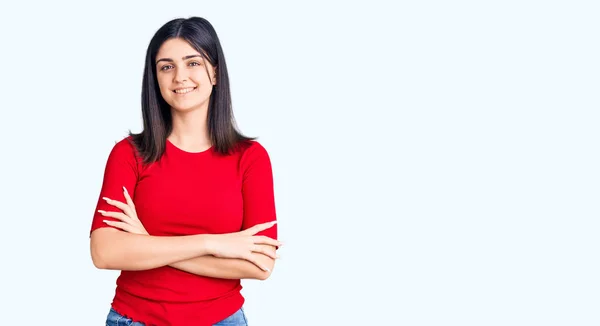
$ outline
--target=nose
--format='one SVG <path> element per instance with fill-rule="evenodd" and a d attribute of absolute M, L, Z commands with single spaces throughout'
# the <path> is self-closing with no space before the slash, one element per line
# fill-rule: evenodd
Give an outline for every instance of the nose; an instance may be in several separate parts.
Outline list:
<path fill-rule="evenodd" d="M 176 68 L 175 71 L 174 78 L 174 82 L 177 83 L 182 83 L 187 81 L 188 77 L 186 69 L 182 69 Z"/>

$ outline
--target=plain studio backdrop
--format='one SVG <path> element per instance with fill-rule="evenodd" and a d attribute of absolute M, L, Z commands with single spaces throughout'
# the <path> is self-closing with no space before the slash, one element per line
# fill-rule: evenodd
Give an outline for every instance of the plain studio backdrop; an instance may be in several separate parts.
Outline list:
<path fill-rule="evenodd" d="M 0 294 L 3 325 L 103 325 L 114 291 L 117 272 L 95 269 L 90 258 L 88 234 L 110 148 L 130 131 L 141 131 L 140 91 L 145 50 L 154 32 L 171 18 L 197 16 L 209 19 L 221 39 L 230 73 L 234 111 L 241 131 L 258 138 L 272 158 L 280 237 L 285 243 L 272 277 L 266 281 L 243 281 L 247 315 L 251 326 L 340 325 L 600 325 L 599 211 L 600 181 L 599 129 L 599 6 L 593 1 L 564 1 L 258 2 L 174 1 L 152 2 L 3 2 L 0 9 L 1 115 L 1 263 Z"/>

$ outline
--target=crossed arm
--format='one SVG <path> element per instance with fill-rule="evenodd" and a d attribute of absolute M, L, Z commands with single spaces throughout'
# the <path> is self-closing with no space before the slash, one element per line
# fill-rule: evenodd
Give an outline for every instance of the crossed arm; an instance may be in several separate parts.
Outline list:
<path fill-rule="evenodd" d="M 160 237 L 149 235 L 137 216 L 134 203 L 124 188 L 125 203 L 105 198 L 107 203 L 120 209 L 122 212 L 99 211 L 103 216 L 115 218 L 119 221 L 103 220 L 107 225 L 115 228 L 104 227 L 93 231 L 91 235 L 91 253 L 95 266 L 102 269 L 141 270 L 169 266 L 190 273 L 207 277 L 230 279 L 254 279 L 265 280 L 270 276 L 274 266 L 276 254 L 276 245 L 282 245 L 279 241 L 260 236 L 253 235 L 270 227 L 275 223 L 265 223 L 235 234 L 225 235 L 199 235 Z"/>
<path fill-rule="evenodd" d="M 96 267 L 101 269 L 124 270 L 143 270 L 169 266 L 183 271 L 202 276 L 229 279 L 255 279 L 264 280 L 268 278 L 273 270 L 275 259 L 275 246 L 267 243 L 258 243 L 254 245 L 256 252 L 251 253 L 249 259 L 216 257 L 212 254 L 214 245 L 210 244 L 210 235 L 173 236 L 165 237 L 151 236 L 147 234 L 132 233 L 107 227 L 103 227 L 92 232 L 90 246 L 92 259 Z M 268 239 L 264 242 L 274 243 Z M 258 242 L 262 238 L 258 237 Z M 263 268 L 259 268 L 257 264 Z"/>

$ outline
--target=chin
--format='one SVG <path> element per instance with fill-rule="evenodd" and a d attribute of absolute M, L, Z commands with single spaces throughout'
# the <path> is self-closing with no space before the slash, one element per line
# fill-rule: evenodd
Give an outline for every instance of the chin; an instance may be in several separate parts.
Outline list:
<path fill-rule="evenodd" d="M 171 108 L 176 111 L 179 112 L 188 112 L 201 109 L 204 107 L 203 103 L 198 103 L 200 104 L 191 105 L 187 105 L 183 106 L 179 105 L 171 105 Z"/>

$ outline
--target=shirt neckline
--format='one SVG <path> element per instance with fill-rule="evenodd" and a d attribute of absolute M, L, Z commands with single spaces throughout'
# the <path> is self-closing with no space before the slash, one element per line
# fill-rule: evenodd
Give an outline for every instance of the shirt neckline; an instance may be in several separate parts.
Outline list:
<path fill-rule="evenodd" d="M 168 139 L 166 139 L 167 148 L 168 146 L 177 152 L 179 152 L 188 155 L 194 155 L 194 156 L 206 154 L 212 152 L 214 145 L 203 151 L 197 152 L 190 152 L 182 149 L 178 147 L 174 144 Z"/>

